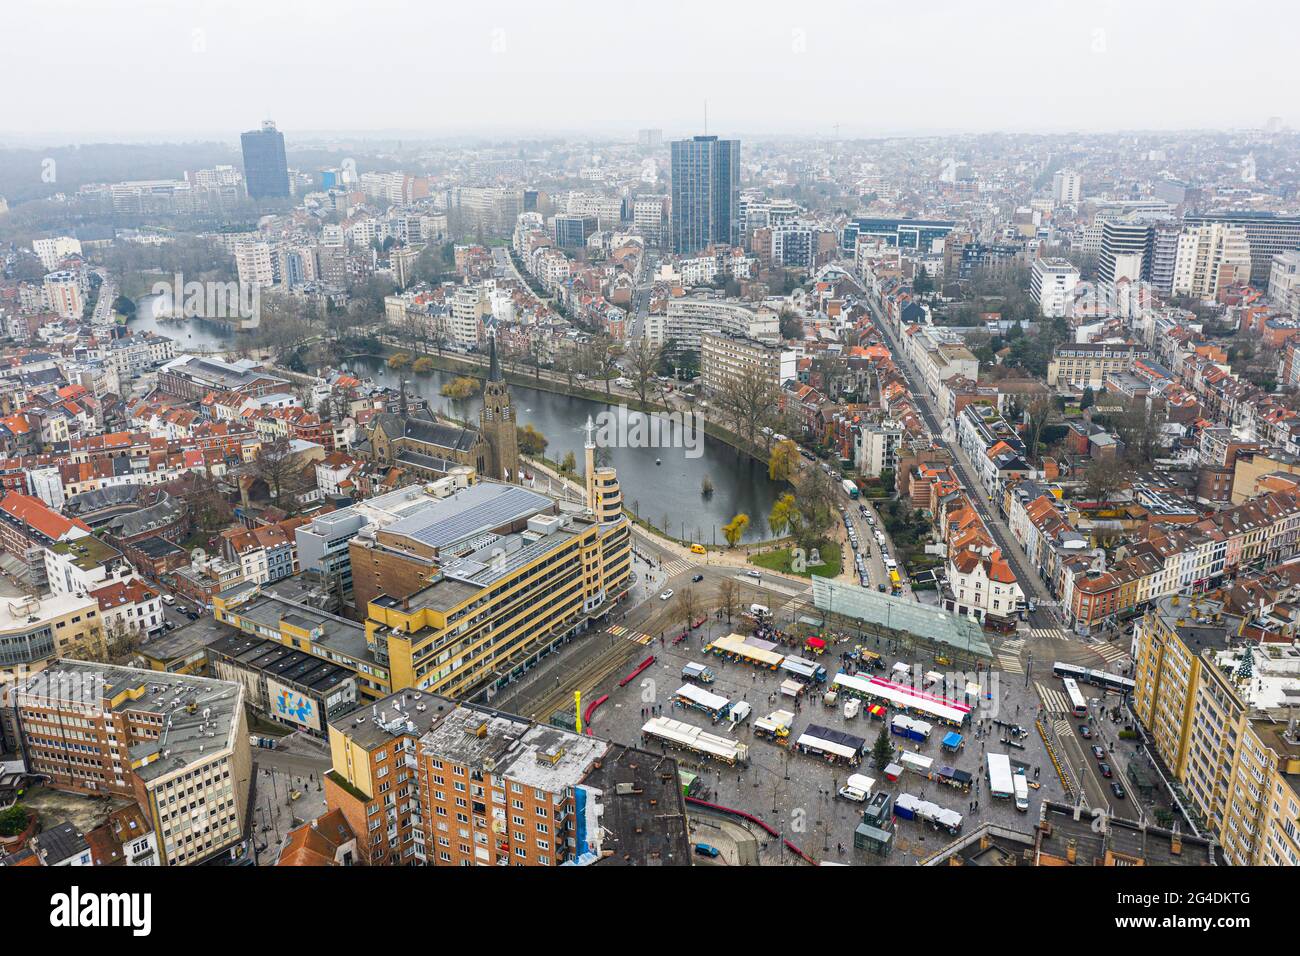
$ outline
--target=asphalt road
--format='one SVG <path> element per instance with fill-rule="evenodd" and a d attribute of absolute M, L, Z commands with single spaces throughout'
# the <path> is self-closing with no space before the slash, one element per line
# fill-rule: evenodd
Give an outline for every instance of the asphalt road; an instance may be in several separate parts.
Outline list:
<path fill-rule="evenodd" d="M 956 442 L 949 443 L 944 439 L 940 416 L 924 386 L 918 385 L 920 377 L 902 350 L 896 337 L 882 317 L 876 304 L 869 297 L 867 301 L 873 320 L 888 342 L 895 360 L 908 379 L 909 387 L 936 442 L 952 452 L 954 470 L 965 488 L 970 491 L 972 500 L 997 544 L 1011 565 L 1022 588 L 1039 606 L 1027 615 L 1032 626 L 1045 628 L 1060 626 L 1055 609 L 1046 603 L 1053 600 L 1036 573 L 1029 572 L 1026 556 L 1006 530 L 995 508 L 985 495 L 982 486 L 971 477 L 973 473 L 963 451 Z"/>

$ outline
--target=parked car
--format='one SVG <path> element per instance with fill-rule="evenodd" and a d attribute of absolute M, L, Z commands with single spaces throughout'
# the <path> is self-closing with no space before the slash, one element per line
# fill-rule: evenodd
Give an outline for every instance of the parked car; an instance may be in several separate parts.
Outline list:
<path fill-rule="evenodd" d="M 715 858 L 719 856 L 720 852 L 717 848 L 705 843 L 698 843 L 694 845 L 694 854 L 711 858 Z"/>

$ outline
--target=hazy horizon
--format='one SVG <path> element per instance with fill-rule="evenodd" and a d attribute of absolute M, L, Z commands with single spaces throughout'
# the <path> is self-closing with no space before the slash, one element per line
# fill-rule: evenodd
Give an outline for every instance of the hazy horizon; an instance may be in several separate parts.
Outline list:
<path fill-rule="evenodd" d="M 556 9 L 507 0 L 491 7 L 409 6 L 396 0 L 375 0 L 358 13 L 340 0 L 325 0 L 291 13 L 246 0 L 169 3 L 145 0 L 108 5 L 91 0 L 21 0 L 8 6 L 0 49 L 11 86 L 27 81 L 42 94 L 7 100 L 0 141 L 13 146 L 108 142 L 237 142 L 238 134 L 272 117 L 291 143 L 335 139 L 626 138 L 640 128 L 662 128 L 666 138 L 701 132 L 707 99 L 709 131 L 733 136 L 844 139 L 1008 133 L 1052 135 L 1252 130 L 1275 116 L 1292 129 L 1300 125 L 1300 110 L 1286 77 L 1300 13 L 1283 3 L 1245 0 L 1230 8 L 1241 23 L 1271 25 L 1230 48 L 1207 23 L 1230 24 L 1221 5 L 1200 0 L 1175 7 L 1127 7 L 1105 1 L 1088 10 L 1062 1 L 977 4 L 940 0 L 921 9 L 849 3 L 705 5 L 666 0 L 637 9 L 629 26 L 587 0 Z M 53 36 L 60 40 L 57 62 L 49 56 Z"/>

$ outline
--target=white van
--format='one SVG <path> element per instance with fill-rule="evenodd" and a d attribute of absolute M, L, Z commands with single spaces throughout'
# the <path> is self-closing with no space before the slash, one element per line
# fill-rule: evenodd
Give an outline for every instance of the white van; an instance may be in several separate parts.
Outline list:
<path fill-rule="evenodd" d="M 1015 807 L 1018 812 L 1027 812 L 1029 809 L 1029 799 L 1027 778 L 1023 772 L 1017 772 L 1012 775 L 1013 790 Z"/>
<path fill-rule="evenodd" d="M 765 619 L 770 616 L 771 613 L 768 607 L 755 603 L 750 605 L 750 613 L 760 619 Z"/>
<path fill-rule="evenodd" d="M 852 774 L 847 779 L 844 786 L 840 788 L 837 795 L 842 798 L 857 802 L 863 802 L 870 797 L 875 783 L 873 779 L 860 774 Z"/>
<path fill-rule="evenodd" d="M 860 702 L 857 697 L 847 699 L 844 705 L 844 715 L 845 719 L 850 720 L 856 718 L 859 712 L 860 706 Z"/>
<path fill-rule="evenodd" d="M 163 594 L 161 597 L 162 602 L 167 605 L 171 606 L 175 604 L 175 598 L 170 594 Z"/>

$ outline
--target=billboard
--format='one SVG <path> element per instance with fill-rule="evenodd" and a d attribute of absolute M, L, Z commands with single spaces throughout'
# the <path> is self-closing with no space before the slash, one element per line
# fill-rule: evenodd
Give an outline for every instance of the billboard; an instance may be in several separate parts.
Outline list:
<path fill-rule="evenodd" d="M 279 718 L 319 732 L 322 728 L 321 716 L 316 701 L 268 677 L 267 682 L 268 701 L 270 712 Z"/>

